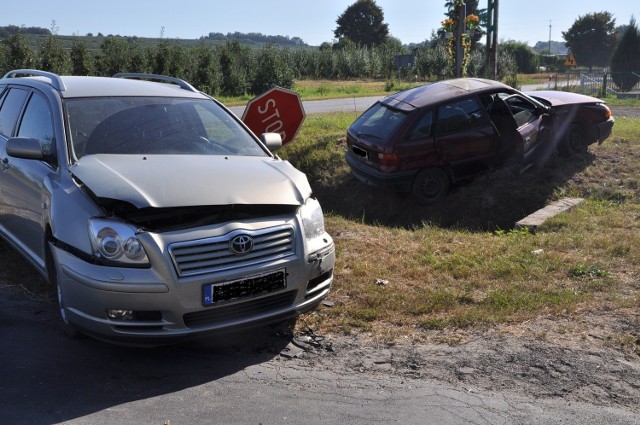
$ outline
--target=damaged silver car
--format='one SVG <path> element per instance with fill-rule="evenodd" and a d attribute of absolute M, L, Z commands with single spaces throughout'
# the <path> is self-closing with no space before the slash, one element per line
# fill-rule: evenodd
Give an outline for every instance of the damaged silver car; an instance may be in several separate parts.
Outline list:
<path fill-rule="evenodd" d="M 221 104 L 180 79 L 148 74 L 119 74 L 112 78 L 64 76 L 38 70 L 18 70 L 7 73 L 0 82 L 0 235 L 27 258 L 56 288 L 63 328 L 70 337 L 80 332 L 113 341 L 155 344 L 292 317 L 316 307 L 328 293 L 332 284 L 335 250 L 332 238 L 325 232 L 323 214 L 304 174 L 271 152 L 281 146 L 280 134 L 266 133 L 259 138 Z"/>

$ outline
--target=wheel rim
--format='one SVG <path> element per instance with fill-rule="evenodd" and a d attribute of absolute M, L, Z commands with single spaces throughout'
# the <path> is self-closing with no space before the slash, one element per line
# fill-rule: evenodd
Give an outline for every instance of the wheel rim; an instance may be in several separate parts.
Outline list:
<path fill-rule="evenodd" d="M 448 176 L 441 169 L 425 169 L 417 176 L 414 183 L 413 192 L 420 202 L 427 204 L 438 200 L 444 196 L 448 192 L 449 184 Z"/>
<path fill-rule="evenodd" d="M 440 179 L 430 176 L 424 180 L 421 187 L 421 191 L 422 195 L 426 198 L 431 199 L 438 196 L 442 190 L 442 185 Z"/>

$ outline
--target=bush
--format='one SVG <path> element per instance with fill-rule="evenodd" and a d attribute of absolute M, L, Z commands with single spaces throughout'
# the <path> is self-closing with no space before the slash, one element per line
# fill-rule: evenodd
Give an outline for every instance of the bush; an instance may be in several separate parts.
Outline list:
<path fill-rule="evenodd" d="M 621 91 L 631 91 L 640 79 L 640 42 L 640 34 L 635 19 L 632 18 L 630 24 L 613 54 L 611 61 L 612 78 Z"/>

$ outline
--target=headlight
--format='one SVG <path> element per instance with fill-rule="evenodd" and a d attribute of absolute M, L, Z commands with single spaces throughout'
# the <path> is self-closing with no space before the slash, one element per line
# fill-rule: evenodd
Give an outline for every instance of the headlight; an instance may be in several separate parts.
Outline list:
<path fill-rule="evenodd" d="M 305 236 L 307 239 L 311 239 L 320 236 L 325 233 L 324 224 L 324 219 L 322 210 L 319 203 L 316 199 L 309 198 L 302 207 L 300 211 L 301 216 L 304 229 Z"/>
<path fill-rule="evenodd" d="M 143 266 L 148 265 L 148 259 L 144 248 L 135 234 L 135 228 L 124 223 L 113 220 L 95 219 L 89 219 L 89 229 L 94 255 L 107 264 L 127 266 Z"/>

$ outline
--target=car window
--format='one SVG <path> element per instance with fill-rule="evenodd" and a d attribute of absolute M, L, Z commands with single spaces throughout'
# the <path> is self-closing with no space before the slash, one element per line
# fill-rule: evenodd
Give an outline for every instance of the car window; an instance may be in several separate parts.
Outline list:
<path fill-rule="evenodd" d="M 231 115 L 214 102 L 210 100 L 175 98 L 131 97 L 68 99 L 65 105 L 72 148 L 76 159 L 92 154 L 159 154 L 234 155 L 265 156 L 270 155 Z"/>
<path fill-rule="evenodd" d="M 401 111 L 390 108 L 380 103 L 377 103 L 366 111 L 354 122 L 350 128 L 358 136 L 370 137 L 381 140 L 390 140 L 390 137 L 402 123 L 404 123 L 408 116 L 406 112 Z"/>
<path fill-rule="evenodd" d="M 437 130 L 438 134 L 442 134 L 463 131 L 473 128 L 479 124 L 486 122 L 486 117 L 485 112 L 478 101 L 474 98 L 470 98 L 460 100 L 438 107 Z"/>
<path fill-rule="evenodd" d="M 429 111 L 422 116 L 422 117 L 414 126 L 409 133 L 405 140 L 411 141 L 425 138 L 431 135 L 431 132 L 433 120 L 433 112 Z"/>
<path fill-rule="evenodd" d="M 536 116 L 536 106 L 532 103 L 526 99 L 522 97 L 517 95 L 513 95 L 506 98 L 504 100 L 509 107 L 516 121 L 518 128 L 529 122 L 533 120 Z"/>
<path fill-rule="evenodd" d="M 41 144 L 43 153 L 49 156 L 53 151 L 53 122 L 50 108 L 46 99 L 38 93 L 34 93 L 31 97 L 26 107 L 25 111 L 21 120 L 17 135 L 19 137 L 33 138 L 39 140 Z"/>
<path fill-rule="evenodd" d="M 11 137 L 17 120 L 29 92 L 25 90 L 14 88 L 12 88 L 5 96 L 0 109 L 0 134 L 1 134 L 7 137 Z"/>

